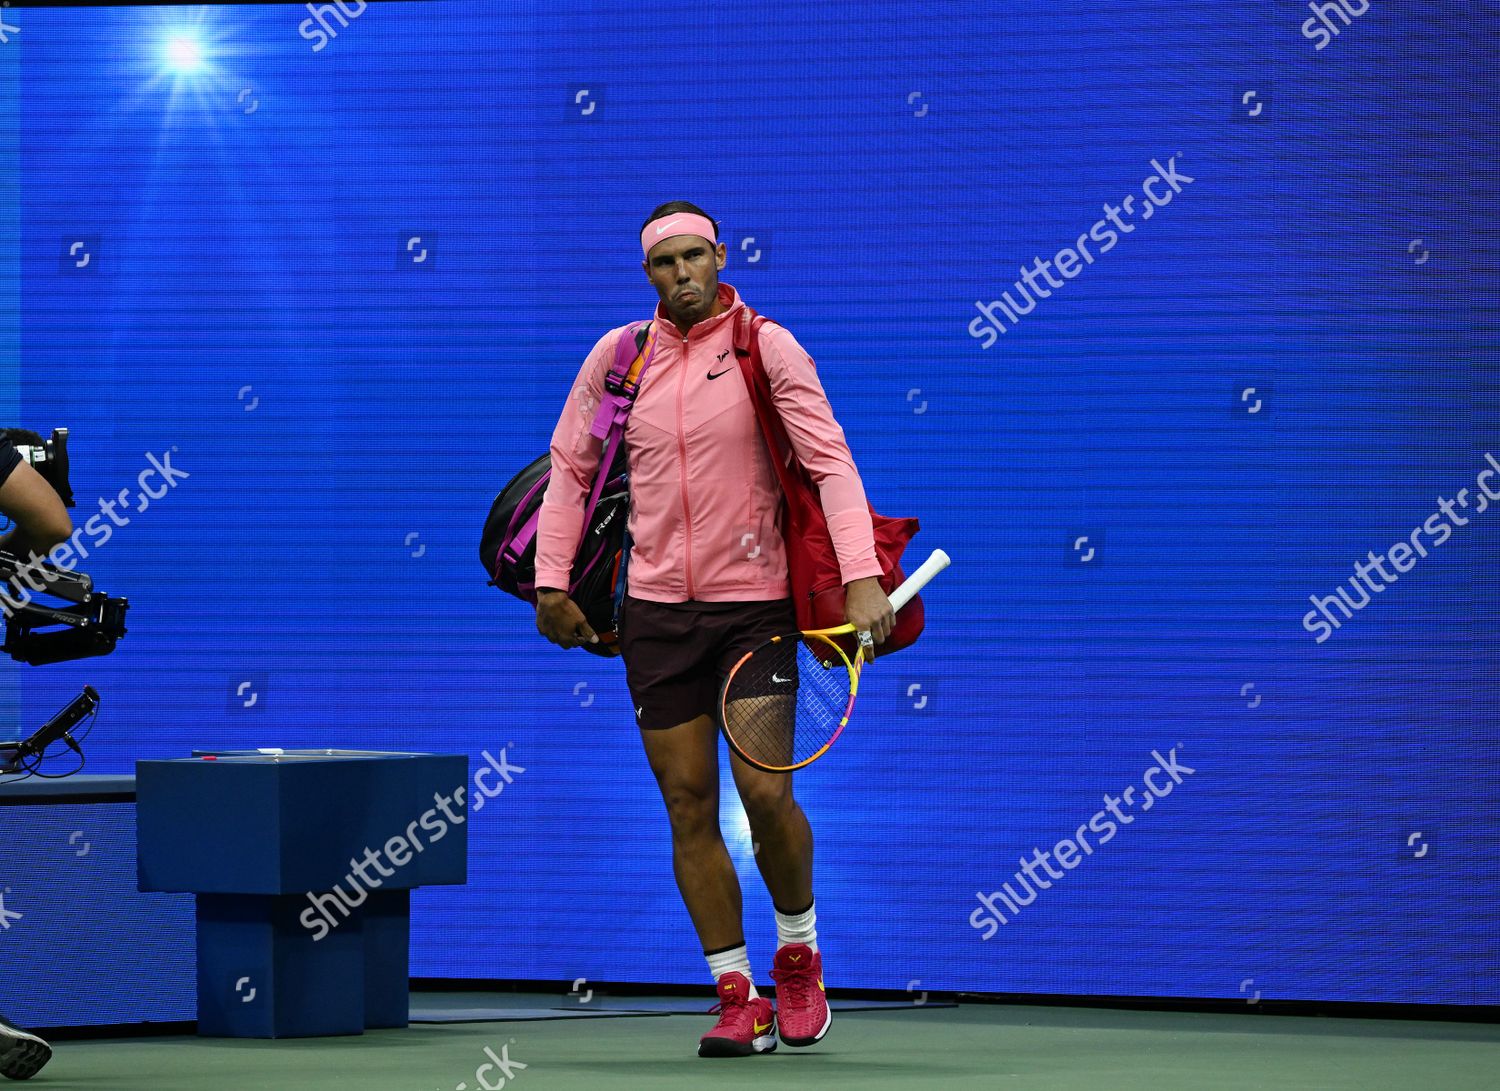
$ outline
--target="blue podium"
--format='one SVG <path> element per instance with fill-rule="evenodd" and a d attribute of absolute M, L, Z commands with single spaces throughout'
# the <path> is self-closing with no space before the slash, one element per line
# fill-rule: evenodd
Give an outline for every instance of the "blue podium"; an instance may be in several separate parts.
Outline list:
<path fill-rule="evenodd" d="M 278 1038 L 362 1033 L 367 1028 L 406 1027 L 408 1020 L 409 896 L 415 886 L 467 882 L 467 756 L 323 750 L 281 752 L 201 752 L 189 759 L 137 762 L 138 881 L 140 890 L 196 894 L 198 1033 L 207 1036 Z"/>

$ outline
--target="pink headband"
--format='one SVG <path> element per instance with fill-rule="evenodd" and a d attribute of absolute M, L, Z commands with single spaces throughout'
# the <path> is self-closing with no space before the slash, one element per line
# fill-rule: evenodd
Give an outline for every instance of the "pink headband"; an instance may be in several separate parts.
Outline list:
<path fill-rule="evenodd" d="M 641 233 L 641 241 L 644 253 L 647 257 L 654 246 L 671 237 L 682 235 L 697 235 L 712 243 L 716 235 L 714 224 L 706 217 L 686 212 L 679 212 L 664 215 L 648 223 Z"/>

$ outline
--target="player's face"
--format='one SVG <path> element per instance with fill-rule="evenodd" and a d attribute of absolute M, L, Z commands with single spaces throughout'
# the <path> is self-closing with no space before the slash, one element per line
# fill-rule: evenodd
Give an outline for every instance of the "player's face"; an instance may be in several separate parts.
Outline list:
<path fill-rule="evenodd" d="M 644 264 L 648 277 L 657 290 L 665 310 L 674 321 L 689 325 L 708 315 L 716 300 L 718 289 L 718 270 L 724 267 L 727 252 L 723 243 L 715 246 L 699 236 L 685 235 L 668 239 L 652 248 Z"/>

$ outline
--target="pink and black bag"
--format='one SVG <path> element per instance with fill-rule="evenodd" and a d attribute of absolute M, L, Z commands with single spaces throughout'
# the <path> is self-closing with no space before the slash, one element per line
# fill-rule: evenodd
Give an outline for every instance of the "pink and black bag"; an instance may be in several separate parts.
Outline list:
<path fill-rule="evenodd" d="M 629 510 L 627 461 L 623 440 L 625 426 L 655 345 L 649 321 L 630 324 L 618 340 L 615 355 L 604 381 L 605 391 L 590 432 L 602 445 L 600 466 L 585 510 L 584 527 L 571 572 L 568 593 L 600 638 L 600 645 L 582 645 L 589 651 L 608 656 L 619 654 L 615 635 L 618 606 L 623 597 L 630 544 L 626 528 Z M 551 477 L 550 451 L 519 472 L 495 498 L 483 528 L 479 552 L 491 584 L 524 601 L 535 605 L 535 551 L 540 508 Z"/>

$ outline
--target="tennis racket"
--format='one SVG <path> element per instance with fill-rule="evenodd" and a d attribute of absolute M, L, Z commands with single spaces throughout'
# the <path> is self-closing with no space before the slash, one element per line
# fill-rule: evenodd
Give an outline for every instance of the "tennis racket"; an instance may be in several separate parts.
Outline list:
<path fill-rule="evenodd" d="M 856 632 L 852 623 L 835 627 L 774 637 L 744 655 L 730 670 L 720 690 L 719 719 L 728 743 L 743 760 L 760 770 L 783 773 L 804 767 L 827 752 L 849 721 L 866 657 L 874 658 L 874 646 L 868 632 L 859 634 L 860 644 L 852 660 L 835 638 Z M 894 611 L 899 611 L 934 577 L 952 562 L 945 552 L 939 548 L 889 596 Z"/>

